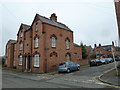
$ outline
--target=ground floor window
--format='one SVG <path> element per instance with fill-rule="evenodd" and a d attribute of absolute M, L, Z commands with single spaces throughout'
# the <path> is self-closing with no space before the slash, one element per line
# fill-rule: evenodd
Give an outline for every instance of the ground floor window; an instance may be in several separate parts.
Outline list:
<path fill-rule="evenodd" d="M 39 54 L 35 54 L 37 55 L 34 55 L 34 67 L 39 67 Z"/>
<path fill-rule="evenodd" d="M 22 65 L 22 56 L 23 55 L 19 56 L 19 65 Z"/>
<path fill-rule="evenodd" d="M 66 61 L 70 61 L 70 54 L 66 54 Z"/>

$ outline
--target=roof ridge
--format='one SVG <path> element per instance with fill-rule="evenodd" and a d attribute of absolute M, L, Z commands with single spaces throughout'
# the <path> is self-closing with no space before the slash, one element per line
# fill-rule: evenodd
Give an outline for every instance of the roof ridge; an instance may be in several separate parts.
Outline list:
<path fill-rule="evenodd" d="M 21 25 L 23 25 L 31 27 L 31 26 L 27 24 L 21 23 Z"/>
<path fill-rule="evenodd" d="M 39 17 L 42 17 L 38 19 L 42 20 L 40 21 L 47 23 L 58 27 L 61 28 L 68 30 L 69 30 L 72 31 L 68 28 L 69 27 L 64 24 L 60 22 L 55 22 L 48 18 L 44 16 L 37 14 L 35 14 Z M 46 19 L 49 21 L 47 21 L 43 20 Z M 43 17 L 44 19 L 42 19 Z"/>

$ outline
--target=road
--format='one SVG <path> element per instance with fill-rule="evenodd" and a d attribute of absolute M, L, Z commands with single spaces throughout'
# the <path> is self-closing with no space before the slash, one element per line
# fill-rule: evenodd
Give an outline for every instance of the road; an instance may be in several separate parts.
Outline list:
<path fill-rule="evenodd" d="M 73 72 L 69 73 L 62 73 L 58 74 L 58 73 L 51 75 L 53 74 L 42 74 L 26 73 L 13 71 L 3 70 L 2 73 L 2 84 L 3 88 L 111 88 L 111 86 L 106 85 L 103 83 L 97 80 L 96 78 L 101 74 L 107 70 L 108 70 L 114 67 L 114 63 L 112 63 L 108 64 L 99 66 L 92 67 L 86 66 L 81 67 L 80 70 L 80 71 Z M 114 88 L 113 86 L 112 88 Z"/>

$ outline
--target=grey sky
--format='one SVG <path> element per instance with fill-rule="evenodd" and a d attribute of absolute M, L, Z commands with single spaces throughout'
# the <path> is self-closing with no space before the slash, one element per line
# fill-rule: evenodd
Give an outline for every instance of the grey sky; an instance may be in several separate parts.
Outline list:
<path fill-rule="evenodd" d="M 88 45 L 92 45 L 96 43 L 98 44 L 100 43 L 103 45 L 111 44 L 112 41 L 118 40 L 118 35 L 116 19 L 114 5 L 113 0 L 105 0 L 110 2 L 105 2 L 98 0 L 98 1 L 100 2 L 96 2 L 97 0 L 88 0 L 90 1 L 84 0 L 80 0 L 80 2 L 76 1 L 78 2 L 73 1 L 65 2 L 64 1 L 58 2 L 52 1 L 54 2 L 47 2 L 47 0 L 44 1 L 46 2 L 37 2 L 30 0 L 32 2 L 23 2 L 25 1 L 19 2 L 13 2 L 10 0 L 12 2 L 2 2 L 2 10 L 2 22 L 0 22 L 2 25 L 2 55 L 4 55 L 5 51 L 5 45 L 9 39 L 15 39 L 15 41 L 17 37 L 17 33 L 21 23 L 25 23 L 26 24 L 31 25 L 31 24 L 36 13 L 37 13 L 44 16 L 49 18 L 52 13 L 56 13 L 56 14 L 58 17 L 58 21 L 63 23 L 67 25 L 68 27 L 74 31 L 74 42 L 78 44 L 82 41 L 84 44 Z M 0 32 L 1 34 L 1 30 Z"/>

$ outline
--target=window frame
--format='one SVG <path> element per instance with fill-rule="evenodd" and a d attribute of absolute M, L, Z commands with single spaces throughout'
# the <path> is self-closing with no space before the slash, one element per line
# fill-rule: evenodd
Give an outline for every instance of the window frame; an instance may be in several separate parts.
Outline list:
<path fill-rule="evenodd" d="M 56 42 L 57 40 L 55 36 L 52 36 L 51 39 L 52 43 L 51 47 L 54 48 L 56 48 Z"/>
<path fill-rule="evenodd" d="M 70 50 L 70 42 L 67 38 L 67 40 L 65 40 L 66 46 L 67 51 L 69 48 Z"/>
<path fill-rule="evenodd" d="M 35 54 L 34 57 L 34 67 L 40 67 L 40 55 L 39 54 Z"/>
<path fill-rule="evenodd" d="M 70 61 L 70 57 L 71 58 L 69 53 L 67 53 L 66 56 L 66 61 Z M 68 58 L 69 55 L 69 60 Z"/>
<path fill-rule="evenodd" d="M 20 55 L 19 58 L 19 65 L 22 65 L 23 59 L 22 55 Z"/>
<path fill-rule="evenodd" d="M 24 43 L 20 42 L 19 50 L 22 51 L 23 49 L 23 44 Z"/>
<path fill-rule="evenodd" d="M 38 32 L 38 22 L 36 22 L 35 27 L 35 31 Z"/>
<path fill-rule="evenodd" d="M 21 30 L 20 34 L 20 38 L 24 37 L 23 36 L 23 32 Z"/>
<path fill-rule="evenodd" d="M 37 37 L 35 37 L 35 48 L 38 48 L 39 46 L 39 38 Z"/>

